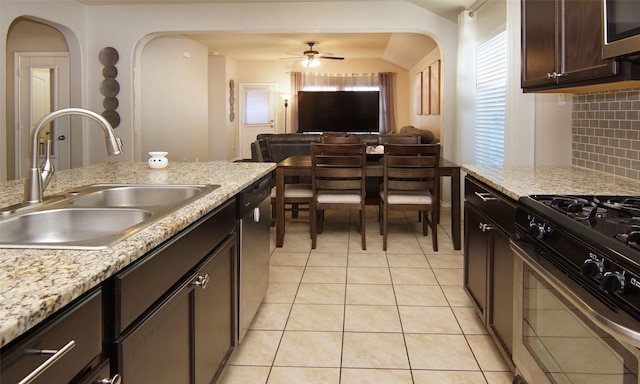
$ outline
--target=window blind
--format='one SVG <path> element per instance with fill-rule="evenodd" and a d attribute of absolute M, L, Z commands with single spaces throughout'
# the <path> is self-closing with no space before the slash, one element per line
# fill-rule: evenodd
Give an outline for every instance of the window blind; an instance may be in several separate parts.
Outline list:
<path fill-rule="evenodd" d="M 475 160 L 477 164 L 503 165 L 504 159 L 504 139 L 507 67 L 507 36 L 505 30 L 488 41 L 478 46 L 476 53 L 477 58 L 476 65 L 476 101 L 475 124 Z"/>

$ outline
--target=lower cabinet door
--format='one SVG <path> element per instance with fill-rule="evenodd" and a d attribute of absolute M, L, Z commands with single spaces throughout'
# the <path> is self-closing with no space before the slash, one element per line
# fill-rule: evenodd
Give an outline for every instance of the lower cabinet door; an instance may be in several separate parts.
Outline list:
<path fill-rule="evenodd" d="M 164 384 L 190 384 L 192 380 L 191 358 L 192 360 L 190 307 L 194 289 L 191 284 L 187 284 L 166 300 L 135 327 L 116 340 L 116 346 L 119 370 L 124 384 L 139 384 L 143 383 Z"/>
<path fill-rule="evenodd" d="M 196 384 L 210 384 L 218 376 L 231 353 L 235 344 L 236 317 L 235 312 L 237 303 L 235 299 L 237 243 L 237 239 L 234 235 L 216 253 L 211 256 L 199 270 L 197 279 L 209 281 L 206 285 L 199 285 L 195 290 L 194 312 L 195 324 L 195 368 Z"/>
<path fill-rule="evenodd" d="M 486 323 L 487 305 L 488 285 L 489 245 L 490 237 L 489 233 L 481 229 L 483 225 L 487 225 L 488 221 L 482 217 L 480 213 L 467 202 L 465 204 L 465 218 L 464 223 L 465 233 L 464 256 L 464 288 L 472 299 L 484 322 Z"/>
<path fill-rule="evenodd" d="M 513 276 L 514 260 L 514 255 L 510 247 L 510 240 L 508 235 L 496 228 L 493 232 L 491 270 L 491 280 L 490 307 L 488 323 L 490 330 L 498 340 L 508 362 L 510 362 L 513 344 L 513 303 L 514 295 L 513 288 L 514 280 Z"/>

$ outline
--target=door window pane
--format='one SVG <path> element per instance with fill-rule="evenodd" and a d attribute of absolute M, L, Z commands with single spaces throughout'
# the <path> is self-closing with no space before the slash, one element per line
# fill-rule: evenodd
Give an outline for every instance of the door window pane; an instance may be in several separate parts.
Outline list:
<path fill-rule="evenodd" d="M 267 124 L 271 121 L 271 117 L 269 115 L 269 92 L 265 90 L 257 90 L 248 89 L 246 93 L 245 124 L 249 125 L 254 124 Z"/>

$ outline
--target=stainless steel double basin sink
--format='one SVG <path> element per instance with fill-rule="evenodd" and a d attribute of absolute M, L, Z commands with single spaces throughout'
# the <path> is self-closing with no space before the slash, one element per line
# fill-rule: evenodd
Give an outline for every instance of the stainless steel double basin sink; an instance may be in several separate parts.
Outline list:
<path fill-rule="evenodd" d="M 219 185 L 143 185 L 121 184 L 96 184 L 48 197 L 43 203 L 31 205 L 17 205 L 0 210 L 0 248 L 94 249 L 106 248 L 216 189 Z"/>

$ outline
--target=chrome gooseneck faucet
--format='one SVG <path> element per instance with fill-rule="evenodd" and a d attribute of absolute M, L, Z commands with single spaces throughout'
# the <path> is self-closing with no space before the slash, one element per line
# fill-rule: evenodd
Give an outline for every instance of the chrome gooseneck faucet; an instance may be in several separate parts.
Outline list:
<path fill-rule="evenodd" d="M 49 182 L 54 172 L 50 157 L 50 141 L 47 144 L 46 158 L 41 167 L 38 167 L 38 154 L 39 138 L 42 130 L 48 123 L 61 116 L 74 115 L 87 117 L 97 122 L 103 129 L 105 136 L 107 151 L 109 155 L 117 155 L 122 153 L 122 142 L 115 134 L 113 129 L 106 119 L 97 113 L 86 109 L 78 108 L 65 108 L 50 113 L 41 118 L 31 133 L 31 160 L 30 167 L 26 176 L 24 199 L 23 203 L 28 204 L 35 204 L 43 201 L 43 193 Z"/>

